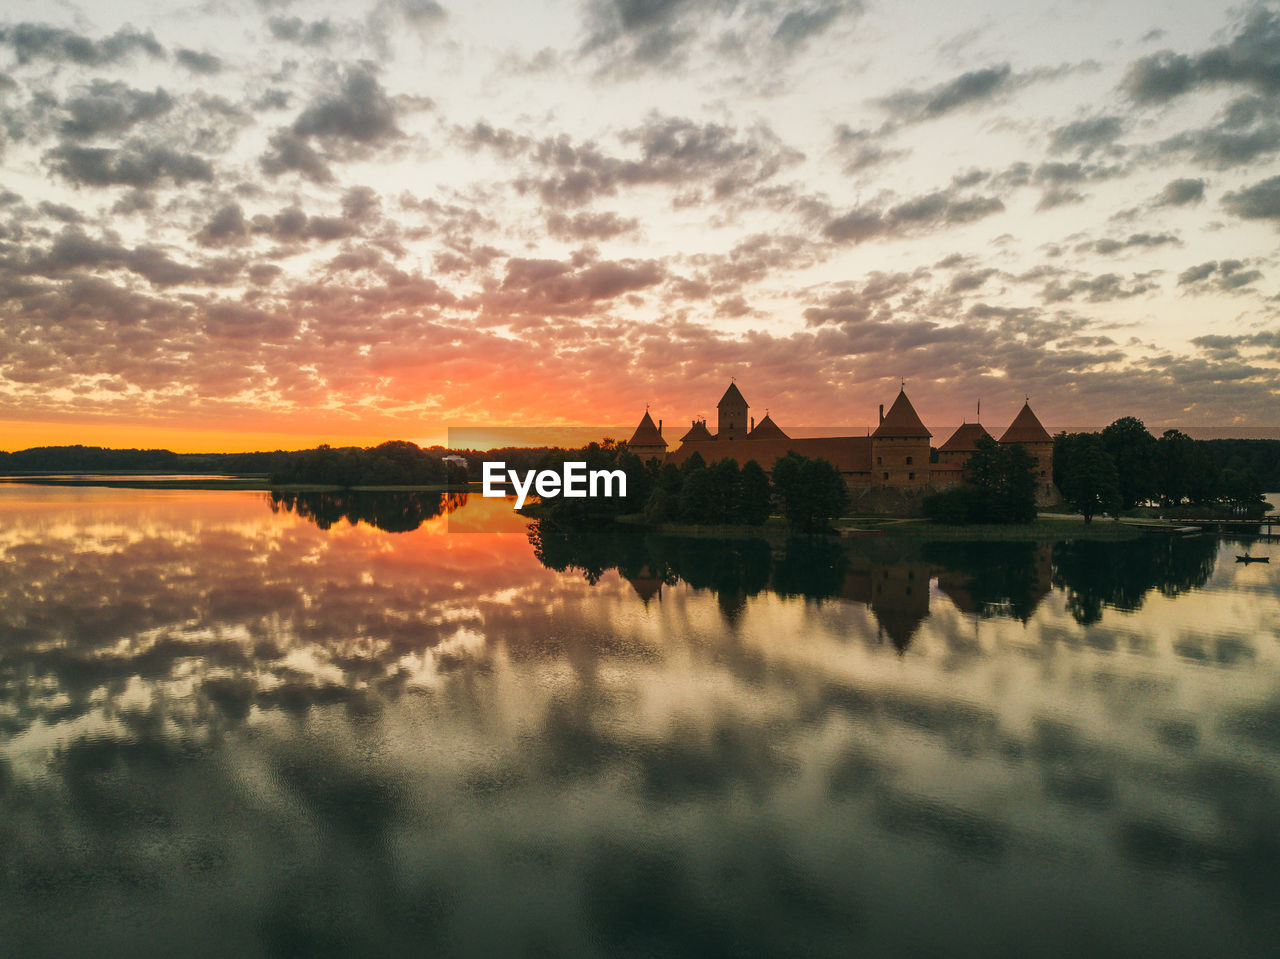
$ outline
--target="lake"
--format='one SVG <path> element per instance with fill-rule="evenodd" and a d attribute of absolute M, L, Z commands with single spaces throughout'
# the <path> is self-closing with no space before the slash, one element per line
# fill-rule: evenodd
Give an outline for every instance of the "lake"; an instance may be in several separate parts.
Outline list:
<path fill-rule="evenodd" d="M 1202 536 L 1114 543 L 932 544 L 884 539 L 840 545 L 672 540 L 621 529 L 569 534 L 511 519 L 510 533 L 457 533 L 505 502 L 419 494 L 305 495 L 3 485 L 0 491 L 0 933 L 5 955 L 930 956 L 1274 956 L 1280 924 L 1280 549 L 1250 542 L 1271 564 L 1237 565 L 1241 543 Z"/>

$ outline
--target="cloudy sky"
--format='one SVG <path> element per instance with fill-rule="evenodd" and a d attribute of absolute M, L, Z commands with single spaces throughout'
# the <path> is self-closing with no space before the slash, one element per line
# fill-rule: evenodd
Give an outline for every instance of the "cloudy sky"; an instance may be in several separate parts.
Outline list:
<path fill-rule="evenodd" d="M 884 2 L 880 0 L 583 0 L 532 2 L 210 0 L 197 2 L 0 3 L 0 449 L 61 442 L 233 449 L 441 437 L 448 424 L 635 423 L 647 402 L 670 426 L 713 411 L 729 377 L 782 424 L 867 425 L 903 379 L 926 423 L 955 425 L 981 398 L 985 423 L 1006 424 L 1027 394 L 1047 425 L 1103 424 L 1131 412 L 1152 424 L 1280 426 L 1280 3 L 1225 8 L 1217 2 Z"/>

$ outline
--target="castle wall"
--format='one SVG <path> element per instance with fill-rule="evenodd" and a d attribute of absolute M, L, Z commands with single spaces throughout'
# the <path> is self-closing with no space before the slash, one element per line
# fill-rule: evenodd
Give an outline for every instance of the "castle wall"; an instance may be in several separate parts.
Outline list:
<path fill-rule="evenodd" d="M 930 446 L 928 437 L 896 438 L 882 438 L 872 437 L 872 484 L 878 486 L 889 486 L 901 488 L 918 488 L 930 485 Z"/>

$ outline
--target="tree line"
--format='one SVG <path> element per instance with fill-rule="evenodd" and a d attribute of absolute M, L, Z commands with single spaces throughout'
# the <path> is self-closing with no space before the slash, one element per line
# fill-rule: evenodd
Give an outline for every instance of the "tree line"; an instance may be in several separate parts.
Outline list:
<path fill-rule="evenodd" d="M 271 486 L 320 485 L 347 488 L 362 486 L 423 486 L 457 484 L 465 488 L 467 477 L 465 468 L 444 461 L 440 454 L 422 449 L 415 444 L 404 441 L 390 441 L 371 448 L 334 448 L 324 445 L 314 449 L 286 455 L 271 472 L 269 481 Z"/>
<path fill-rule="evenodd" d="M 773 463 L 772 480 L 758 461 L 750 460 L 741 466 L 730 456 L 709 463 L 696 451 L 680 465 L 642 459 L 621 444 L 608 440 L 577 450 L 549 450 L 538 462 L 537 468 L 558 470 L 565 460 L 585 461 L 587 470 L 619 469 L 627 476 L 627 496 L 607 499 L 556 499 L 546 508 L 553 519 L 571 524 L 631 514 L 643 516 L 645 523 L 654 526 L 671 523 L 719 526 L 762 526 L 777 504 L 791 529 L 807 533 L 826 531 L 831 519 L 842 514 L 849 504 L 849 490 L 837 467 L 824 459 L 789 453 Z"/>
<path fill-rule="evenodd" d="M 1174 511 L 1185 506 L 1201 510 L 1223 508 L 1251 514 L 1265 511 L 1262 480 L 1253 466 L 1255 460 L 1265 468 L 1271 481 L 1269 452 L 1272 443 L 1280 454 L 1280 441 L 1196 440 L 1177 430 L 1168 430 L 1156 439 L 1137 417 L 1122 417 L 1097 433 L 1059 433 L 1054 439 L 1054 479 L 1066 502 L 1089 522 L 1093 516 L 1151 505 Z"/>
<path fill-rule="evenodd" d="M 976 442 L 976 449 L 966 462 L 964 483 L 927 496 L 922 501 L 923 514 L 932 521 L 951 525 L 974 524 L 1018 524 L 1031 522 L 1036 516 L 1036 486 L 1034 458 L 1022 445 L 1016 443 L 1002 444 L 985 435 Z"/>

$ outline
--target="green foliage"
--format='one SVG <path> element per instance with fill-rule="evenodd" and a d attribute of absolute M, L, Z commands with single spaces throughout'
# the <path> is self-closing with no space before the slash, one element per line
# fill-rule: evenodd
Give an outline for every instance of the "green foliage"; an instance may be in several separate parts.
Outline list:
<path fill-rule="evenodd" d="M 924 497 L 922 504 L 922 510 L 925 517 L 933 522 L 949 525 L 961 525 L 986 521 L 981 518 L 985 513 L 986 495 L 983 490 L 970 484 L 961 484 Z"/>
<path fill-rule="evenodd" d="M 1116 513 L 1123 502 L 1120 482 L 1115 463 L 1107 448 L 1106 438 L 1103 434 L 1079 433 L 1066 435 L 1062 444 L 1067 457 L 1067 464 L 1062 475 L 1060 489 L 1067 503 L 1084 517 L 1087 524 L 1099 513 Z"/>
<path fill-rule="evenodd" d="M 691 524 L 710 524 L 718 522 L 718 503 L 720 499 L 716 484 L 716 477 L 712 471 L 704 467 L 690 472 L 685 478 L 679 498 L 679 516 L 683 522 Z"/>
<path fill-rule="evenodd" d="M 1102 445 L 1114 464 L 1117 476 L 1117 490 L 1122 508 L 1129 509 L 1153 499 L 1157 494 L 1158 480 L 1157 463 L 1158 443 L 1139 418 L 1129 416 L 1118 419 L 1101 432 Z"/>
<path fill-rule="evenodd" d="M 758 462 L 750 460 L 742 468 L 740 478 L 738 512 L 742 523 L 754 526 L 762 525 L 769 517 L 771 509 L 771 490 L 768 476 Z"/>
<path fill-rule="evenodd" d="M 847 509 L 850 498 L 847 484 L 835 466 L 824 459 L 803 457 L 791 452 L 775 461 L 772 477 L 774 486 L 782 502 L 785 517 L 792 528 L 805 533 L 821 532 L 828 528 L 830 519 L 839 516 Z"/>
<path fill-rule="evenodd" d="M 449 479 L 449 472 L 440 456 L 424 451 L 415 444 L 403 441 L 390 441 L 369 449 L 350 448 L 338 449 L 323 445 L 316 449 L 290 454 L 271 474 L 270 485 L 329 485 L 347 488 L 358 486 L 411 486 L 444 484 Z"/>
<path fill-rule="evenodd" d="M 977 491 L 971 495 L 968 521 L 997 524 L 1026 523 L 1036 519 L 1035 497 L 1036 483 L 1034 472 L 1035 462 L 1030 453 L 1019 443 L 1002 444 L 989 437 L 979 437 L 966 465 L 970 485 Z"/>

